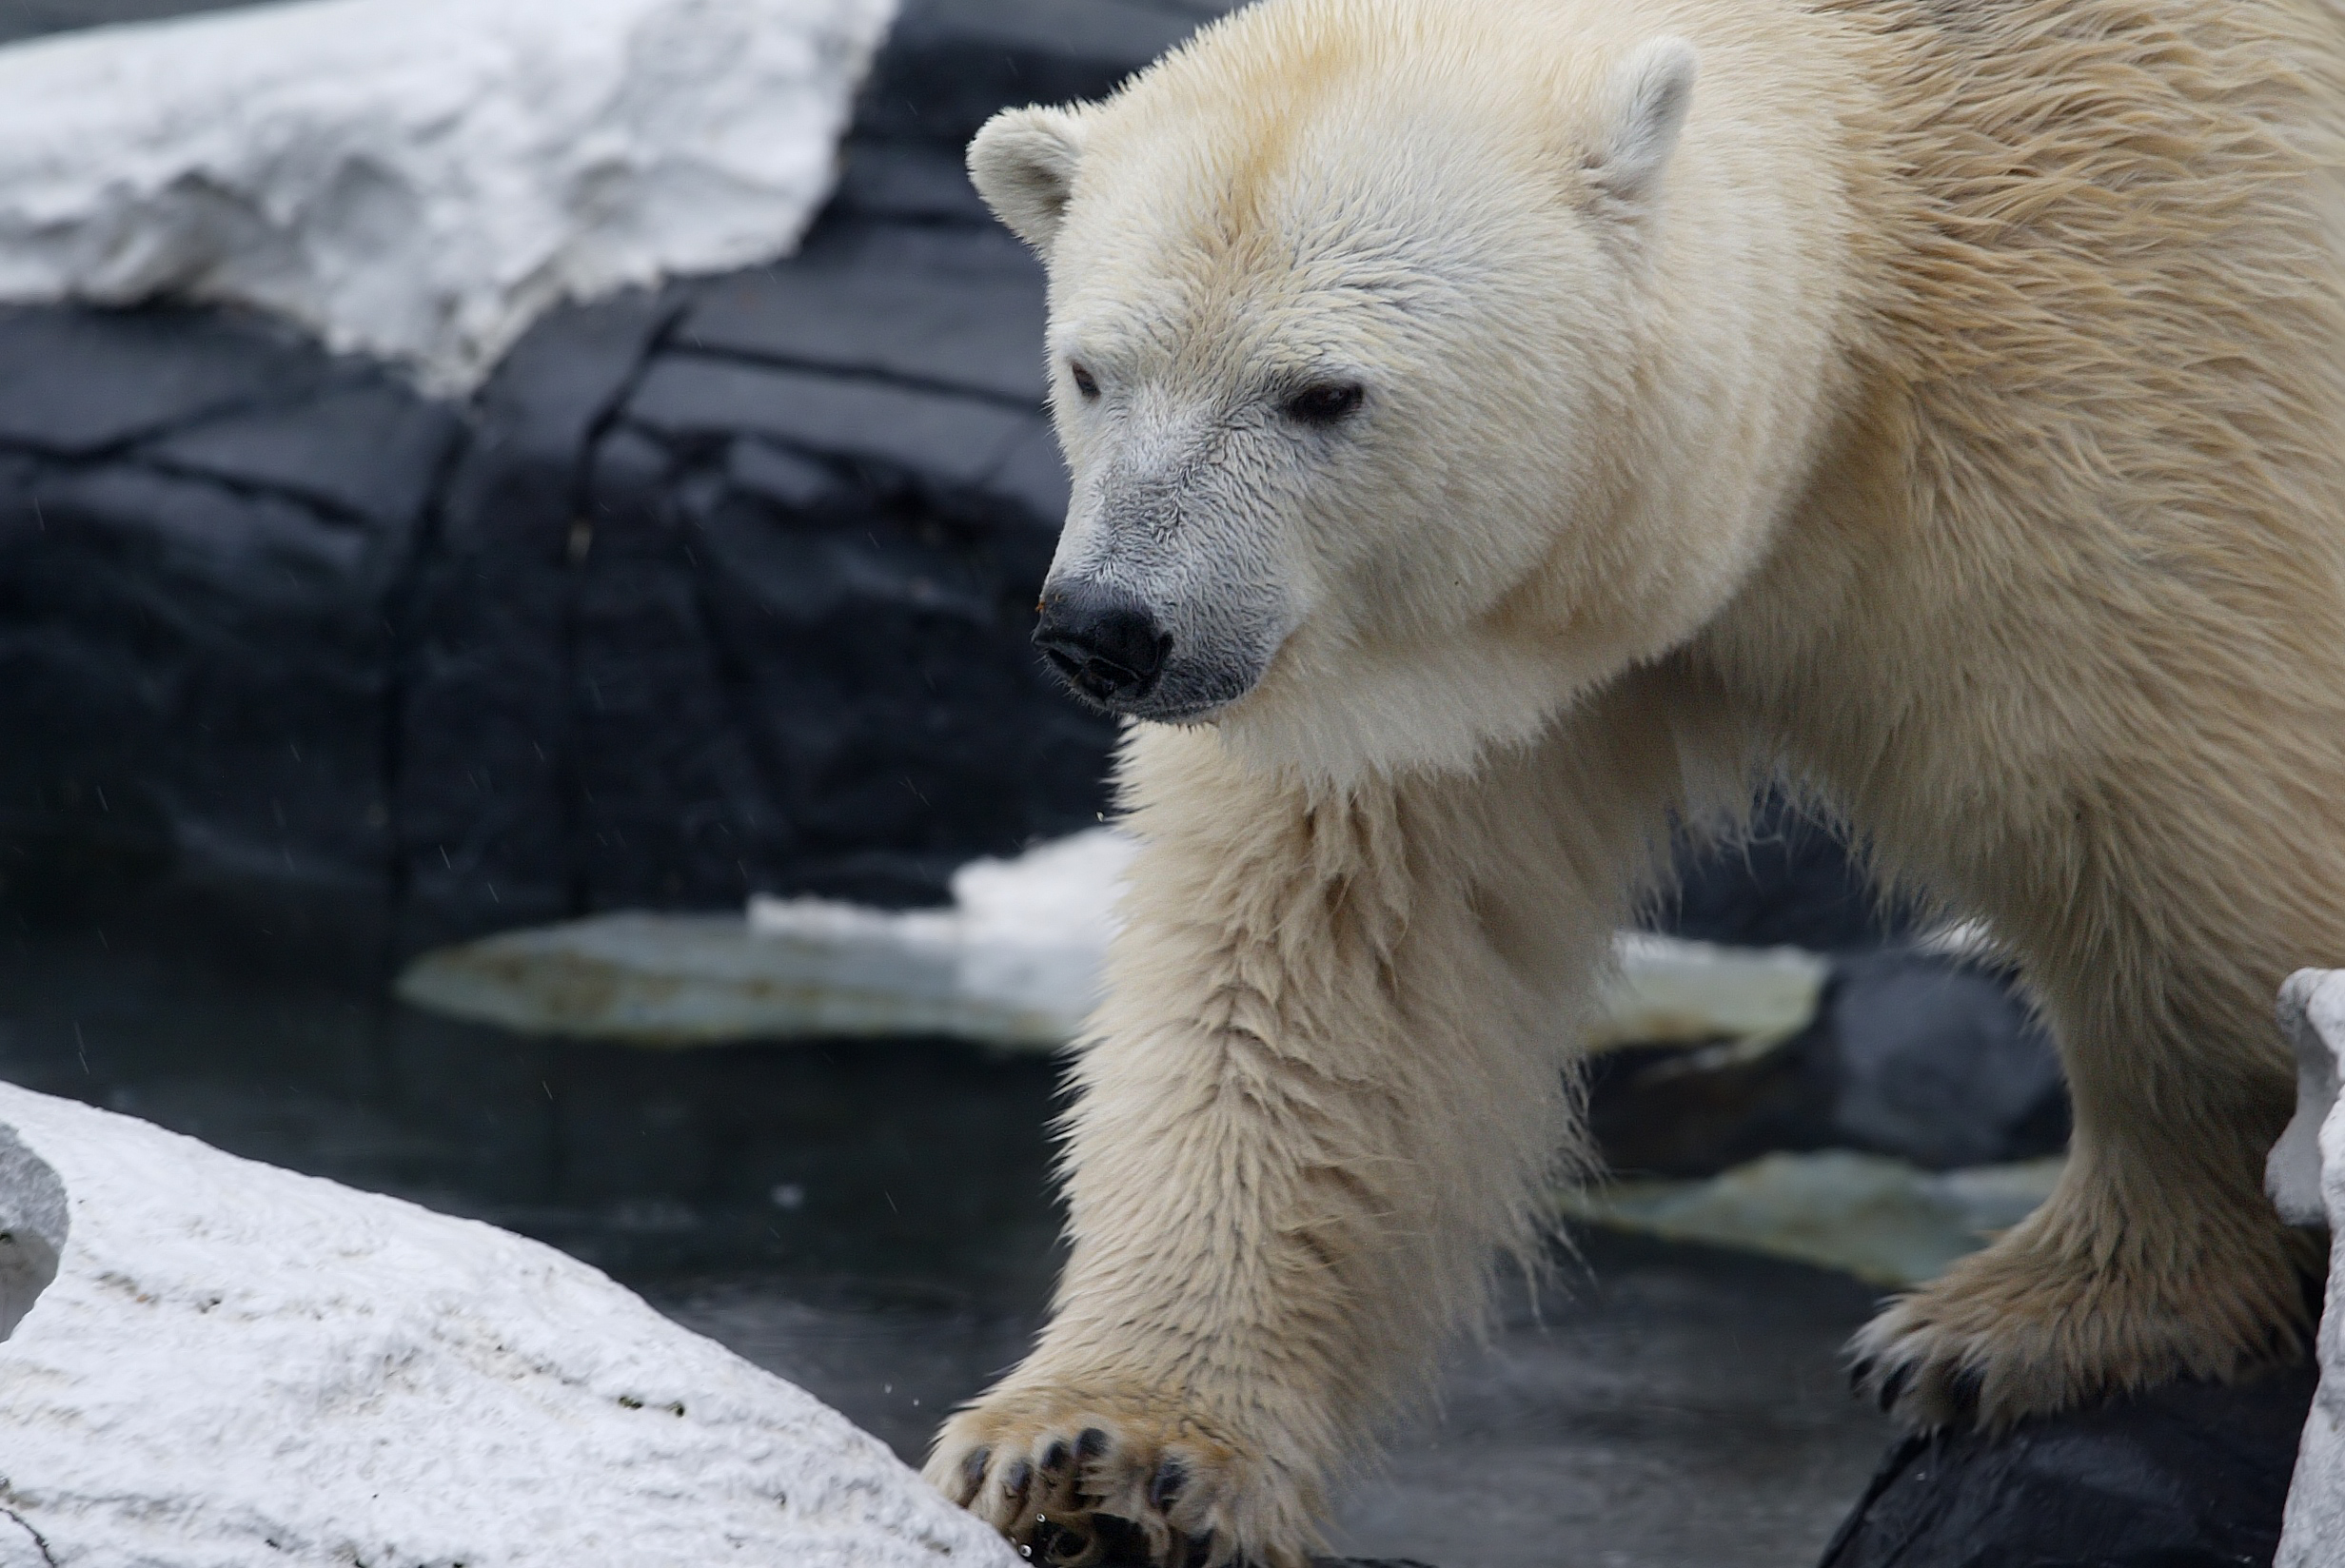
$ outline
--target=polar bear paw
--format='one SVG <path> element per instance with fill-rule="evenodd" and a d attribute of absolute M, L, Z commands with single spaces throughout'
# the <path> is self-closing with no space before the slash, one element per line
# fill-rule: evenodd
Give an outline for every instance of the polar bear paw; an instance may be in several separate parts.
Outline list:
<path fill-rule="evenodd" d="M 2161 1256 L 2065 1247 L 2025 1227 L 1955 1264 L 1937 1282 L 1893 1301 L 1851 1343 L 1852 1382 L 1884 1410 L 1917 1430 L 1971 1425 L 2000 1432 L 2020 1421 L 2183 1378 L 2231 1382 L 2302 1357 L 2309 1323 L 2305 1279 L 2319 1264 L 2304 1238 L 2271 1222 L 2234 1226 Z"/>
<path fill-rule="evenodd" d="M 1313 1483 L 1287 1472 L 1271 1457 L 1271 1445 L 1248 1441 L 1234 1426 L 1168 1397 L 1053 1383 L 995 1391 L 955 1416 L 940 1433 L 924 1474 L 946 1496 L 996 1527 L 1032 1560 L 1063 1568 L 1144 1561 L 1160 1568 L 1217 1568 L 1241 1561 L 1258 1568 L 1305 1568 L 1314 1536 Z"/>

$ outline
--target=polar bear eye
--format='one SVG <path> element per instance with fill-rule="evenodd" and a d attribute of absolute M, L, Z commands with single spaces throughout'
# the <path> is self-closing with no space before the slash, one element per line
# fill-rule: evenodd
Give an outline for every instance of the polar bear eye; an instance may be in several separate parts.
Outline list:
<path fill-rule="evenodd" d="M 1099 395 L 1099 386 L 1086 367 L 1079 363 L 1070 361 L 1068 366 L 1069 374 L 1078 393 L 1087 401 L 1095 400 Z"/>
<path fill-rule="evenodd" d="M 1301 422 L 1317 425 L 1327 425 L 1340 421 L 1357 410 L 1364 400 L 1364 389 L 1355 382 L 1314 384 L 1290 397 L 1284 405 L 1286 414 Z"/>

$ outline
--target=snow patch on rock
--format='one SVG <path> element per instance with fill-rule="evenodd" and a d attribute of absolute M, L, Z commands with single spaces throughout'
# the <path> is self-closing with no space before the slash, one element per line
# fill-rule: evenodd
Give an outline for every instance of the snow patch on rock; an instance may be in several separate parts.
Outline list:
<path fill-rule="evenodd" d="M 999 1539 L 937 1496 L 878 1443 L 809 1396 L 662 1318 L 631 1293 L 560 1252 L 483 1225 L 226 1155 L 134 1120 L 0 1085 L 0 1225 L 56 1252 L 49 1278 L 0 1351 L 0 1564 L 279 1568 L 377 1563 L 530 1565 L 787 1563 L 797 1568 L 938 1568 L 1015 1561 Z"/>
<path fill-rule="evenodd" d="M 2297 1224 L 2328 1224 L 2332 1237 L 2332 1264 L 2315 1351 L 2322 1374 L 2300 1442 L 2276 1568 L 2335 1568 L 2345 1550 L 2345 1248 L 2336 1248 L 2333 1239 L 2345 1229 L 2345 1108 L 2338 1096 L 2340 1064 L 2345 1064 L 2345 970 L 2304 970 L 2295 973 L 2282 989 L 2279 1014 L 2295 1048 L 2300 1073 L 2297 1114 L 2273 1151 L 2267 1181 L 2284 1216 Z"/>
<path fill-rule="evenodd" d="M 402 361 L 436 392 L 470 387 L 544 308 L 673 274 L 740 267 L 787 253 L 829 188 L 851 98 L 894 10 L 894 0 L 306 0 L 147 25 L 71 33 L 0 50 L 0 300 L 128 304 L 167 297 L 253 304 L 298 320 L 335 347 Z"/>

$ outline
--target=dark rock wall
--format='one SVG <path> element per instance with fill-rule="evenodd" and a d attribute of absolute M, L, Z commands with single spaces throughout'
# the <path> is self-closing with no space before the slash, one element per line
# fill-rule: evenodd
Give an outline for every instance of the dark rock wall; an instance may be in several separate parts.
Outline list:
<path fill-rule="evenodd" d="M 81 901 L 180 865 L 226 878 L 304 883 L 380 895 L 392 856 L 393 600 L 415 562 L 432 496 L 463 427 L 458 413 L 423 402 L 375 367 L 333 361 L 304 340 L 265 323 L 227 316 L 18 309 L 0 313 L 0 875 L 20 902 Z"/>
<path fill-rule="evenodd" d="M 1840 827 L 1778 790 L 1761 796 L 1747 822 L 1724 844 L 1689 840 L 1679 846 L 1680 881 L 1647 912 L 1649 926 L 1692 939 L 1736 946 L 1795 946 L 1822 952 L 1865 950 L 1913 934 L 1918 911 L 1896 901 L 1884 900 L 1860 868 Z"/>
<path fill-rule="evenodd" d="M 559 311 L 537 326 L 468 406 L 435 405 L 381 367 L 336 360 L 285 329 L 231 312 L 21 309 L 0 316 L 0 894 L 23 910 L 86 904 L 156 877 L 392 911 L 400 949 L 615 906 L 727 906 L 753 890 L 811 891 L 895 905 L 936 900 L 954 865 L 1095 821 L 1112 728 L 1059 696 L 1026 645 L 1032 607 L 1065 504 L 1065 480 L 1041 409 L 1042 275 L 1032 258 L 992 224 L 959 168 L 966 137 L 1001 104 L 1102 93 L 1222 7 L 1090 0 L 915 0 L 875 69 L 843 156 L 840 188 L 795 258 L 777 265 Z"/>
<path fill-rule="evenodd" d="M 954 866 L 1096 821 L 1113 728 L 1063 699 L 1027 648 L 1032 608 L 1066 502 L 1066 481 L 1042 409 L 1042 277 L 1036 262 L 990 220 L 960 168 L 965 140 L 999 106 L 1103 93 L 1222 7 L 1088 0 L 918 0 L 906 8 L 864 90 L 832 205 L 789 262 L 555 316 L 529 336 L 483 394 L 404 623 L 397 791 L 404 946 L 589 909 L 730 905 L 751 890 L 814 892 L 897 906 L 937 899 Z"/>

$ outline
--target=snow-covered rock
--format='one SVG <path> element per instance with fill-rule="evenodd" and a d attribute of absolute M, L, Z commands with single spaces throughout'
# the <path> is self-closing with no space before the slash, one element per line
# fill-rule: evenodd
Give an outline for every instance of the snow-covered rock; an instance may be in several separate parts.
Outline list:
<path fill-rule="evenodd" d="M 895 9 L 891 0 L 305 0 L 146 25 L 77 32 L 0 49 L 0 300 L 128 303 L 162 297 L 227 301 L 267 308 L 306 324 L 333 346 L 403 361 L 434 391 L 468 387 L 546 306 L 677 273 L 734 268 L 787 253 L 828 188 L 852 94 Z"/>
<path fill-rule="evenodd" d="M 2281 990 L 2280 1018 L 2295 1046 L 2299 1071 L 2299 1102 L 2295 1119 L 2274 1148 L 2267 1182 L 2284 1216 L 2296 1224 L 2328 1224 L 2333 1237 L 2345 1229 L 2345 1107 L 2338 1106 L 2339 1063 L 2345 1059 L 2345 970 L 2305 970 L 2294 974 Z M 2321 1378 L 2300 1442 L 2276 1568 L 2333 1568 L 2345 1558 L 2345 1250 L 2333 1243 L 2332 1264 L 2317 1343 Z"/>
<path fill-rule="evenodd" d="M 590 1267 L 497 1229 L 231 1157 L 138 1121 L 0 1086 L 0 1327 L 20 1317 L 0 1350 L 0 1568 L 219 1568 L 465 1563 L 502 1568 L 732 1563 L 825 1568 L 1005 1564 L 1015 1560 L 995 1537 L 930 1490 L 879 1444 L 812 1398 L 671 1323 Z"/>

